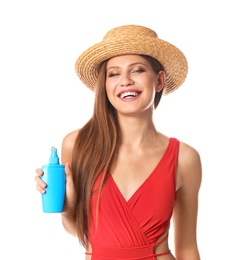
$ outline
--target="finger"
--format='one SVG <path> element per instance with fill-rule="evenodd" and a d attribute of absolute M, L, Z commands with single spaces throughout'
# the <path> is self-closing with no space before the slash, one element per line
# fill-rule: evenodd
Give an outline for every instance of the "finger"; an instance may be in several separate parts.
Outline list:
<path fill-rule="evenodd" d="M 41 176 L 37 175 L 35 177 L 36 185 L 36 189 L 41 193 L 43 194 L 47 191 L 45 189 L 47 185 L 46 184 L 40 177 Z"/>
<path fill-rule="evenodd" d="M 44 188 L 37 184 L 36 187 L 37 190 L 42 194 L 44 194 L 46 191 Z"/>
<path fill-rule="evenodd" d="M 39 168 L 37 168 L 36 171 L 35 171 L 38 176 L 42 176 L 43 175 L 43 171 Z"/>
<path fill-rule="evenodd" d="M 36 175 L 35 178 L 35 180 L 37 184 L 38 185 L 43 188 L 47 187 L 46 186 L 46 183 L 39 177 L 41 176 Z"/>

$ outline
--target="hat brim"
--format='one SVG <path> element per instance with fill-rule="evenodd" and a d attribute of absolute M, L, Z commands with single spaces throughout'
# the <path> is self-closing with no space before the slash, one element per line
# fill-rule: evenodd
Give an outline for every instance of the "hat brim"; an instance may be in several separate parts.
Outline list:
<path fill-rule="evenodd" d="M 158 38 L 146 37 L 143 38 L 143 43 L 138 37 L 129 37 L 127 34 L 127 37 L 119 37 L 111 41 L 110 39 L 106 39 L 90 47 L 79 56 L 75 64 L 75 69 L 78 76 L 84 84 L 92 90 L 96 88 L 99 67 L 102 62 L 116 56 L 132 54 L 145 55 L 151 56 L 160 62 L 166 73 L 166 80 L 164 88 L 164 95 L 168 94 L 174 91 L 184 82 L 187 75 L 188 69 L 187 61 L 183 53 L 178 48 L 164 40 Z"/>

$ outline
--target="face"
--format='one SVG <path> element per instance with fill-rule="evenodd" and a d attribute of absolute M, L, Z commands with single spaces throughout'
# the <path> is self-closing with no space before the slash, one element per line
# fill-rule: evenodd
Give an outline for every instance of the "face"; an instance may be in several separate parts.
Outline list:
<path fill-rule="evenodd" d="M 110 102 L 119 113 L 124 114 L 131 114 L 140 113 L 153 110 L 154 98 L 156 93 L 162 90 L 165 79 L 165 74 L 162 70 L 158 73 L 155 73 L 152 68 L 151 64 L 146 59 L 141 56 L 137 55 L 123 55 L 121 56 L 113 57 L 108 61 L 106 71 L 106 90 L 108 98 Z"/>

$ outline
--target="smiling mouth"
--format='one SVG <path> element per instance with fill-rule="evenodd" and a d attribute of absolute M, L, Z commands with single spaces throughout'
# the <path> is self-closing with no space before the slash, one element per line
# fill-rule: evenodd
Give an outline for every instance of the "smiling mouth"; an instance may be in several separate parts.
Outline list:
<path fill-rule="evenodd" d="M 140 94 L 139 92 L 135 92 L 134 90 L 133 92 L 127 91 L 129 92 L 124 92 L 119 95 L 119 97 L 123 99 L 126 98 L 131 98 L 135 97 Z"/>

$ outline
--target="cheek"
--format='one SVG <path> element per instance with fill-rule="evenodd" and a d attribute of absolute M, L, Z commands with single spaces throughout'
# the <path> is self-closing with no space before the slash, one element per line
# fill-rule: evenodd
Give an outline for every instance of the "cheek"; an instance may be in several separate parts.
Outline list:
<path fill-rule="evenodd" d="M 116 86 L 115 82 L 110 80 L 106 80 L 105 85 L 106 92 L 108 96 L 111 95 L 109 96 L 113 95 L 114 91 L 115 93 Z"/>

